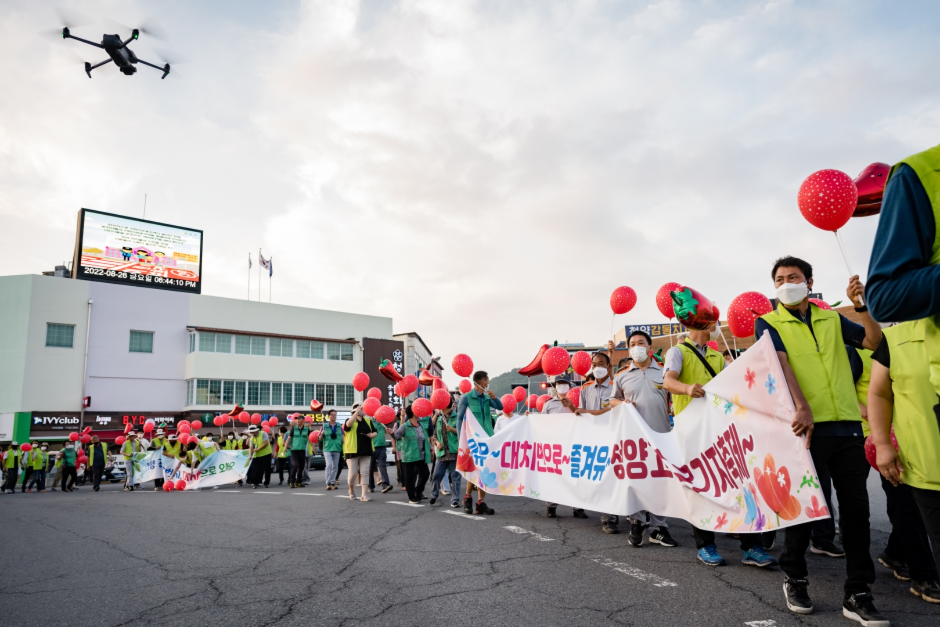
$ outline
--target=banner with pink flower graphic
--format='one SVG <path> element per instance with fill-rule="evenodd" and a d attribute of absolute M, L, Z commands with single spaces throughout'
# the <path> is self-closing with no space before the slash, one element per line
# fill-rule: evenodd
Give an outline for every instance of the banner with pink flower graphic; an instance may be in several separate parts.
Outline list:
<path fill-rule="evenodd" d="M 653 432 L 631 404 L 622 404 L 602 416 L 563 414 L 520 416 L 489 438 L 469 410 L 463 423 L 457 467 L 466 479 L 492 493 L 537 499 L 610 514 L 629 515 L 641 510 L 686 520 L 700 528 L 732 533 L 765 531 L 830 517 L 804 437 L 794 437 L 791 425 L 795 409 L 770 338 L 765 336 L 705 386 L 706 396 L 692 401 L 676 419 L 675 429 L 668 433 Z"/>

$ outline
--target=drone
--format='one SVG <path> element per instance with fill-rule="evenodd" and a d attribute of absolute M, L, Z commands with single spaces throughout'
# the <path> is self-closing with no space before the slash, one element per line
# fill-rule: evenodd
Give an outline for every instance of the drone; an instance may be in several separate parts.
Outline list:
<path fill-rule="evenodd" d="M 171 69 L 169 62 L 161 67 L 138 58 L 132 50 L 127 47 L 129 43 L 138 39 L 140 34 L 140 29 L 133 29 L 131 36 L 126 40 L 122 40 L 118 34 L 104 34 L 100 44 L 71 35 L 69 27 L 63 27 L 61 36 L 65 39 L 71 38 L 98 48 L 104 49 L 111 58 L 94 65 L 85 61 L 84 68 L 86 73 L 91 79 L 91 71 L 113 61 L 123 74 L 130 76 L 137 72 L 135 65 L 139 63 L 163 71 L 161 79 L 165 79 Z"/>

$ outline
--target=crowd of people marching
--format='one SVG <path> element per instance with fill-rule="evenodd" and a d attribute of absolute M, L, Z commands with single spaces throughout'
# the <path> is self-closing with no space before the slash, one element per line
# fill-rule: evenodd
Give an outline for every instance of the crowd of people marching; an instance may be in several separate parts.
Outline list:
<path fill-rule="evenodd" d="M 853 276 L 846 291 L 861 324 L 809 301 L 814 279 L 812 264 L 795 257 L 781 257 L 769 268 L 779 306 L 755 321 L 756 336 L 770 335 L 795 406 L 794 436 L 805 438 L 830 509 L 833 486 L 839 503 L 838 530 L 832 518 L 784 528 L 780 557 L 770 556 L 778 532 L 740 534 L 741 562 L 757 568 L 779 567 L 785 575 L 783 587 L 788 609 L 799 614 L 812 613 L 806 552 L 845 560 L 843 615 L 864 625 L 890 625 L 875 607 L 870 588 L 876 577 L 871 548 L 866 437 L 870 435 L 893 530 L 877 561 L 925 602 L 940 603 L 937 566 L 940 556 L 940 228 L 940 146 L 906 159 L 893 169 L 885 191 L 879 226 L 871 259 L 867 289 Z M 398 485 L 413 505 L 449 497 L 449 506 L 470 515 L 494 515 L 483 487 L 464 482 L 456 466 L 463 417 L 471 412 L 489 436 L 518 419 L 490 389 L 487 372 L 473 373 L 472 388 L 429 416 L 417 416 L 409 405 L 388 426 L 373 420 L 357 404 L 349 417 L 339 422 L 334 409 L 317 432 L 299 416 L 269 434 L 253 424 L 240 434 L 233 431 L 216 443 L 211 435 L 185 445 L 158 429 L 150 442 L 131 432 L 119 452 L 125 456 L 150 448 L 161 448 L 164 456 L 193 467 L 215 450 L 248 450 L 251 462 L 245 482 L 253 488 L 270 485 L 272 471 L 292 488 L 309 484 L 308 459 L 318 449 L 326 459 L 325 490 L 338 490 L 345 467 L 349 499 L 369 502 L 374 491 L 393 491 L 386 466 L 395 465 Z M 693 328 L 662 359 L 654 358 L 650 335 L 636 330 L 626 339 L 631 359 L 612 364 L 613 344 L 593 355 L 591 372 L 573 403 L 572 382 L 564 374 L 550 379 L 550 397 L 540 412 L 599 415 L 630 402 L 653 431 L 670 432 L 674 417 L 705 393 L 703 387 L 721 372 L 729 358 L 707 346 L 721 332 L 717 321 L 707 327 Z M 2 456 L 5 493 L 13 493 L 23 468 L 21 491 L 45 490 L 47 444 L 25 451 L 13 444 Z M 638 547 L 647 541 L 665 548 L 678 546 L 666 519 L 656 512 L 639 511 L 629 517 L 628 544 Z M 712 531 L 693 529 L 698 560 L 709 567 L 725 564 Z M 75 490 L 75 452 L 68 444 L 55 461 L 57 470 L 52 489 Z M 95 438 L 88 447 L 87 468 L 95 491 L 112 452 Z M 600 512 L 600 528 L 607 533 L 620 533 L 620 517 Z M 558 517 L 558 503 L 545 503 L 547 517 Z M 129 469 L 125 490 L 138 488 Z M 589 518 L 583 509 L 573 509 L 573 517 Z"/>

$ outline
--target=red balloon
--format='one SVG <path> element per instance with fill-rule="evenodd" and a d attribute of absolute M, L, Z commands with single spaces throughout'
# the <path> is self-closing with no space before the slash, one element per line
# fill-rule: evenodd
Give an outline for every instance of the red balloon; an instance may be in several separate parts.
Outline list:
<path fill-rule="evenodd" d="M 169 492 L 173 491 L 174 487 L 174 483 L 171 481 L 166 481 L 164 484 L 162 489 L 166 492 Z"/>
<path fill-rule="evenodd" d="M 262 419 L 261 415 L 257 413 L 251 415 L 250 420 L 251 424 L 258 425 L 261 423 Z"/>
<path fill-rule="evenodd" d="M 573 387 L 569 389 L 566 395 L 567 399 L 576 407 L 578 407 L 580 399 L 581 389 L 580 387 Z"/>
<path fill-rule="evenodd" d="M 764 295 L 758 292 L 751 291 L 740 294 L 730 304 L 728 310 L 728 327 L 734 337 L 741 338 L 753 336 L 755 332 L 755 322 L 757 318 L 772 311 L 772 304 Z"/>
<path fill-rule="evenodd" d="M 472 383 L 467 379 L 463 379 L 458 383 L 458 388 L 462 394 L 466 394 L 470 392 L 473 387 Z"/>
<path fill-rule="evenodd" d="M 433 380 L 432 391 L 443 390 L 447 390 L 446 386 L 441 378 L 435 377 Z"/>
<path fill-rule="evenodd" d="M 269 434 L 271 433 L 271 429 L 269 425 L 262 425 L 262 431 Z"/>
<path fill-rule="evenodd" d="M 181 491 L 181 490 L 185 490 L 187 483 L 187 482 L 181 479 L 176 481 L 174 486 L 176 490 Z"/>
<path fill-rule="evenodd" d="M 818 307 L 825 310 L 832 310 L 832 307 L 827 303 L 819 299 L 813 298 L 809 298 L 809 302 L 814 304 Z"/>
<path fill-rule="evenodd" d="M 375 413 L 374 418 L 383 425 L 391 424 L 396 419 L 396 413 L 394 409 L 387 405 L 382 405 Z"/>
<path fill-rule="evenodd" d="M 556 376 L 562 374 L 567 370 L 570 360 L 567 350 L 562 347 L 555 346 L 546 351 L 542 358 L 542 369 L 545 374 L 549 376 Z"/>
<path fill-rule="evenodd" d="M 571 366 L 576 373 L 583 377 L 591 370 L 592 364 L 592 358 L 590 354 L 584 351 L 577 351 L 571 358 Z"/>
<path fill-rule="evenodd" d="M 420 385 L 425 386 L 433 386 L 434 382 L 440 378 L 432 374 L 431 374 L 429 370 L 425 369 L 419 373 L 418 380 Z"/>
<path fill-rule="evenodd" d="M 457 375 L 461 377 L 470 377 L 473 372 L 473 361 L 467 354 L 457 354 L 452 361 L 452 368 Z"/>
<path fill-rule="evenodd" d="M 177 430 L 181 433 L 187 434 L 191 432 L 191 428 L 189 424 L 180 424 L 177 428 Z"/>
<path fill-rule="evenodd" d="M 710 348 L 715 351 L 719 351 L 719 346 L 717 341 L 709 341 L 705 343 L 707 347 Z"/>
<path fill-rule="evenodd" d="M 538 397 L 536 404 L 536 409 L 540 414 L 545 404 L 550 398 L 549 394 L 545 394 Z"/>
<path fill-rule="evenodd" d="M 706 297 L 696 290 L 687 286 L 681 286 L 671 293 L 676 317 L 685 327 L 693 329 L 706 330 L 715 322 L 719 320 L 720 314 L 719 309 Z"/>
<path fill-rule="evenodd" d="M 445 389 L 439 389 L 431 393 L 431 403 L 434 409 L 443 410 L 447 408 L 450 405 L 451 401 L 450 393 Z"/>
<path fill-rule="evenodd" d="M 682 286 L 679 283 L 669 282 L 660 287 L 656 294 L 656 305 L 660 312 L 666 317 L 670 319 L 675 316 L 672 299 L 670 293 Z"/>
<path fill-rule="evenodd" d="M 213 418 L 213 424 L 216 426 L 221 426 L 222 424 L 221 420 L 221 416 L 217 416 Z"/>
<path fill-rule="evenodd" d="M 202 428 L 203 425 L 201 421 L 197 420 L 193 420 L 191 424 L 192 428 L 197 431 Z"/>
<path fill-rule="evenodd" d="M 381 400 L 382 394 L 381 390 L 375 387 L 368 389 L 367 396 L 369 398 L 375 398 Z"/>
<path fill-rule="evenodd" d="M 399 383 L 395 383 L 393 387 L 394 394 L 399 397 L 403 396 Z"/>
<path fill-rule="evenodd" d="M 415 416 L 421 418 L 429 416 L 433 411 L 433 407 L 430 401 L 424 398 L 416 398 L 411 407 Z"/>
<path fill-rule="evenodd" d="M 20 450 L 24 452 L 28 452 L 32 450 L 32 445 L 29 443 L 24 443 L 20 445 Z"/>
<path fill-rule="evenodd" d="M 87 464 L 88 460 L 88 456 L 81 456 L 76 459 L 76 467 Z"/>
<path fill-rule="evenodd" d="M 519 403 L 525 401 L 527 392 L 524 387 L 518 386 L 514 388 L 512 393 L 515 400 Z"/>
<path fill-rule="evenodd" d="M 362 405 L 363 413 L 367 416 L 372 417 L 381 405 L 381 403 L 378 399 L 372 398 L 367 398 Z"/>
<path fill-rule="evenodd" d="M 853 213 L 853 217 L 864 217 L 879 214 L 885 187 L 891 166 L 887 164 L 877 162 L 869 165 L 854 180 L 858 193 L 857 205 Z"/>
<path fill-rule="evenodd" d="M 91 442 L 91 436 L 87 434 L 85 434 L 80 437 L 82 444 L 87 444 Z"/>
<path fill-rule="evenodd" d="M 117 446 L 121 446 L 125 443 L 126 439 L 123 435 L 121 436 L 117 436 L 115 439 L 115 443 Z"/>
<path fill-rule="evenodd" d="M 831 169 L 823 169 L 812 174 L 801 184 L 798 194 L 798 205 L 803 217 L 814 226 L 820 229 L 833 232 L 845 225 L 852 216 L 858 201 L 858 190 L 850 177 L 843 172 Z"/>
<path fill-rule="evenodd" d="M 271 416 L 268 420 L 269 425 L 274 426 L 278 425 L 279 419 L 275 416 Z"/>
<path fill-rule="evenodd" d="M 78 441 L 80 437 L 78 433 L 74 432 L 69 434 L 69 441 L 70 439 L 73 443 L 74 442 Z"/>
<path fill-rule="evenodd" d="M 177 428 L 178 428 L 183 425 L 190 425 L 190 422 L 187 420 L 182 420 L 177 423 Z"/>
<path fill-rule="evenodd" d="M 519 369 L 518 374 L 522 376 L 530 377 L 542 374 L 542 358 L 546 352 L 552 347 L 545 343 L 539 350 L 537 354 L 527 366 Z"/>
<path fill-rule="evenodd" d="M 355 389 L 360 392 L 364 391 L 368 387 L 370 380 L 369 375 L 364 372 L 359 372 L 353 376 L 352 383 Z"/>
<path fill-rule="evenodd" d="M 517 404 L 514 396 L 511 394 L 506 394 L 501 397 L 501 401 L 503 405 L 503 411 L 510 415 L 515 409 Z"/>
<path fill-rule="evenodd" d="M 264 420 L 260 423 L 262 427 L 269 426 L 270 426 L 270 422 L 268 420 Z"/>
<path fill-rule="evenodd" d="M 398 384 L 403 396 L 407 396 L 416 391 L 419 385 L 418 379 L 415 375 L 409 374 L 404 377 Z"/>
<path fill-rule="evenodd" d="M 247 425 L 250 421 L 250 415 L 247 411 L 243 411 L 238 414 L 238 420 L 242 423 Z"/>
<path fill-rule="evenodd" d="M 631 288 L 626 286 L 622 286 L 615 289 L 611 295 L 610 300 L 610 305 L 614 314 L 624 314 L 633 309 L 637 301 L 637 297 L 636 292 Z"/>
<path fill-rule="evenodd" d="M 877 466 L 876 459 L 876 449 L 871 434 L 866 438 L 864 446 L 866 459 L 872 467 L 878 472 L 880 472 Z M 892 424 L 890 431 L 890 440 L 892 445 L 897 452 L 899 449 L 899 445 L 894 432 L 894 427 Z"/>
<path fill-rule="evenodd" d="M 528 398 L 527 403 L 528 408 L 534 408 L 537 406 L 537 402 L 539 397 L 535 394 L 531 394 Z"/>
<path fill-rule="evenodd" d="M 314 443 L 318 441 L 320 431 L 318 430 L 310 433 L 308 437 L 309 442 Z"/>
<path fill-rule="evenodd" d="M 85 427 L 82 433 L 85 434 L 89 433 L 92 431 L 92 427 L 90 426 L 86 427 Z"/>

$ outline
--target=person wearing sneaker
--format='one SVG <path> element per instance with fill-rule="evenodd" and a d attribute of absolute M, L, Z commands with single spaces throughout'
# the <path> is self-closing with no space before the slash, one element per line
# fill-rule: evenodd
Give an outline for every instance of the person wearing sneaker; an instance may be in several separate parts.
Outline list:
<path fill-rule="evenodd" d="M 468 393 L 461 396 L 458 406 L 457 415 L 458 435 L 462 429 L 463 419 L 469 409 L 488 436 L 493 436 L 495 424 L 493 411 L 500 412 L 504 409 L 502 403 L 493 391 L 489 389 L 489 377 L 486 371 L 477 371 L 472 375 L 473 387 Z M 476 514 L 492 515 L 496 512 L 485 504 L 485 492 L 481 486 L 476 486 L 468 480 L 464 500 L 464 512 L 468 514 L 474 514 L 472 498 L 472 492 L 475 487 L 479 496 L 476 506 Z"/>
<path fill-rule="evenodd" d="M 856 276 L 851 277 L 846 292 L 862 322 L 858 325 L 832 310 L 823 309 L 809 302 L 809 293 L 813 285 L 812 265 L 803 260 L 790 256 L 777 259 L 770 275 L 776 287 L 777 309 L 760 317 L 755 324 L 755 334 L 758 339 L 768 332 L 774 345 L 795 409 L 792 428 L 795 437 L 804 437 L 816 468 L 827 466 L 838 498 L 847 575 L 844 587 L 843 615 L 866 625 L 888 625 L 876 610 L 869 590 L 876 577 L 870 552 L 869 502 L 867 488 L 867 478 L 870 467 L 865 459 L 862 420 L 846 345 L 874 351 L 881 339 L 881 327 L 871 317 L 862 303 L 864 288 Z M 793 612 L 806 613 L 813 611 L 808 599 L 806 554 L 812 534 L 812 522 L 786 527 L 780 565 L 787 577 L 785 588 L 788 605 Z"/>
<path fill-rule="evenodd" d="M 613 382 L 611 374 L 611 357 L 614 348 L 613 341 L 608 341 L 608 353 L 597 351 L 592 358 L 592 369 L 589 374 L 593 375 L 593 380 L 585 383 L 581 386 L 581 391 L 578 407 L 573 411 L 577 415 L 599 415 L 609 412 L 612 407 L 611 398 L 613 391 Z M 619 534 L 619 516 L 612 514 L 601 514 L 601 525 L 604 532 L 610 534 Z"/>
<path fill-rule="evenodd" d="M 377 435 L 373 442 L 374 448 L 370 464 L 369 481 L 369 486 L 370 492 L 374 490 L 376 486 L 381 487 L 381 492 L 386 493 L 392 490 L 387 470 L 388 436 L 394 431 L 387 426 L 378 424 L 376 420 L 376 425 Z"/>
<path fill-rule="evenodd" d="M 664 386 L 664 369 L 652 356 L 652 338 L 642 330 L 634 330 L 627 339 L 627 343 L 632 361 L 626 369 L 619 372 L 614 380 L 610 404 L 612 408 L 623 403 L 630 403 L 650 428 L 659 433 L 668 433 L 672 428 L 669 420 L 668 393 Z M 644 528 L 651 528 L 650 542 L 667 547 L 673 547 L 678 545 L 670 536 L 665 518 L 641 509 L 627 518 L 631 521 L 631 530 L 628 540 L 631 545 L 638 547 L 642 545 Z M 608 349 L 613 350 L 613 342 L 608 342 Z"/>
<path fill-rule="evenodd" d="M 336 409 L 330 409 L 327 413 L 328 421 L 321 429 L 318 438 L 318 443 L 324 456 L 326 465 L 325 474 L 326 490 L 337 490 L 337 480 L 343 448 L 343 430 L 336 422 Z"/>
<path fill-rule="evenodd" d="M 869 418 L 873 441 L 876 447 L 876 460 L 887 497 L 893 530 L 887 550 L 879 558 L 879 562 L 892 568 L 899 580 L 905 574 L 911 579 L 910 592 L 929 602 L 940 603 L 940 590 L 937 563 L 940 558 L 940 530 L 936 516 L 940 500 L 940 471 L 937 460 L 940 455 L 940 437 L 934 404 L 938 399 L 931 388 L 926 360 L 923 321 L 911 321 L 884 329 L 882 341 L 873 354 L 872 376 L 869 391 Z M 898 444 L 897 452 L 889 439 L 892 425 Z M 906 562 L 907 572 L 896 566 L 902 561 Z M 891 546 L 896 532 L 900 542 Z M 935 518 L 931 529 L 931 514 Z M 933 556 L 929 551 L 933 543 Z"/>
<path fill-rule="evenodd" d="M 105 442 L 100 442 L 97 435 L 92 435 L 92 440 L 88 446 L 88 464 L 92 470 L 92 482 L 94 491 L 99 491 L 101 481 L 105 467 L 111 461 L 111 456 L 108 451 L 108 446 Z"/>
<path fill-rule="evenodd" d="M 360 404 L 355 403 L 350 417 L 343 425 L 345 436 L 343 451 L 346 464 L 349 470 L 348 485 L 350 500 L 356 500 L 355 491 L 356 481 L 361 488 L 361 496 L 357 499 L 364 502 L 373 500 L 367 496 L 369 467 L 372 457 L 374 439 L 378 436 L 371 417 L 365 415 Z"/>
<path fill-rule="evenodd" d="M 571 414 L 575 408 L 571 402 L 566 396 L 570 388 L 570 380 L 564 375 L 560 375 L 556 377 L 549 377 L 549 384 L 548 392 L 551 398 L 543 404 L 542 414 Z M 557 518 L 557 503 L 546 502 L 546 514 L 548 518 Z M 582 508 L 572 508 L 574 518 L 587 518 L 587 515 Z"/>
<path fill-rule="evenodd" d="M 286 445 L 287 431 L 287 427 L 283 425 L 278 427 L 278 433 L 275 440 L 275 470 L 278 474 L 279 486 L 284 484 L 284 471 L 288 470 L 288 477 L 290 477 L 290 452 Z"/>
<path fill-rule="evenodd" d="M 457 416 L 454 406 L 454 400 L 452 395 L 447 409 L 437 411 L 437 419 L 435 425 L 435 432 L 431 440 L 431 446 L 436 456 L 436 463 L 432 482 L 430 503 L 432 506 L 440 495 L 441 485 L 446 473 L 449 477 L 451 488 L 451 508 L 458 508 L 461 491 L 462 476 L 456 469 L 456 463 L 459 446 L 459 434 L 457 430 Z"/>
<path fill-rule="evenodd" d="M 302 414 L 296 414 L 287 432 L 286 437 L 282 442 L 285 456 L 289 455 L 289 468 L 288 485 L 292 488 L 301 488 L 303 481 L 303 472 L 306 465 L 307 451 L 311 430 L 304 420 Z"/>
<path fill-rule="evenodd" d="M 406 418 L 394 432 L 392 436 L 398 443 L 399 449 L 402 453 L 402 464 L 406 489 L 410 504 L 421 504 L 420 495 L 423 491 L 427 482 L 429 474 L 428 465 L 425 460 L 425 431 L 409 405 L 405 410 Z"/>

